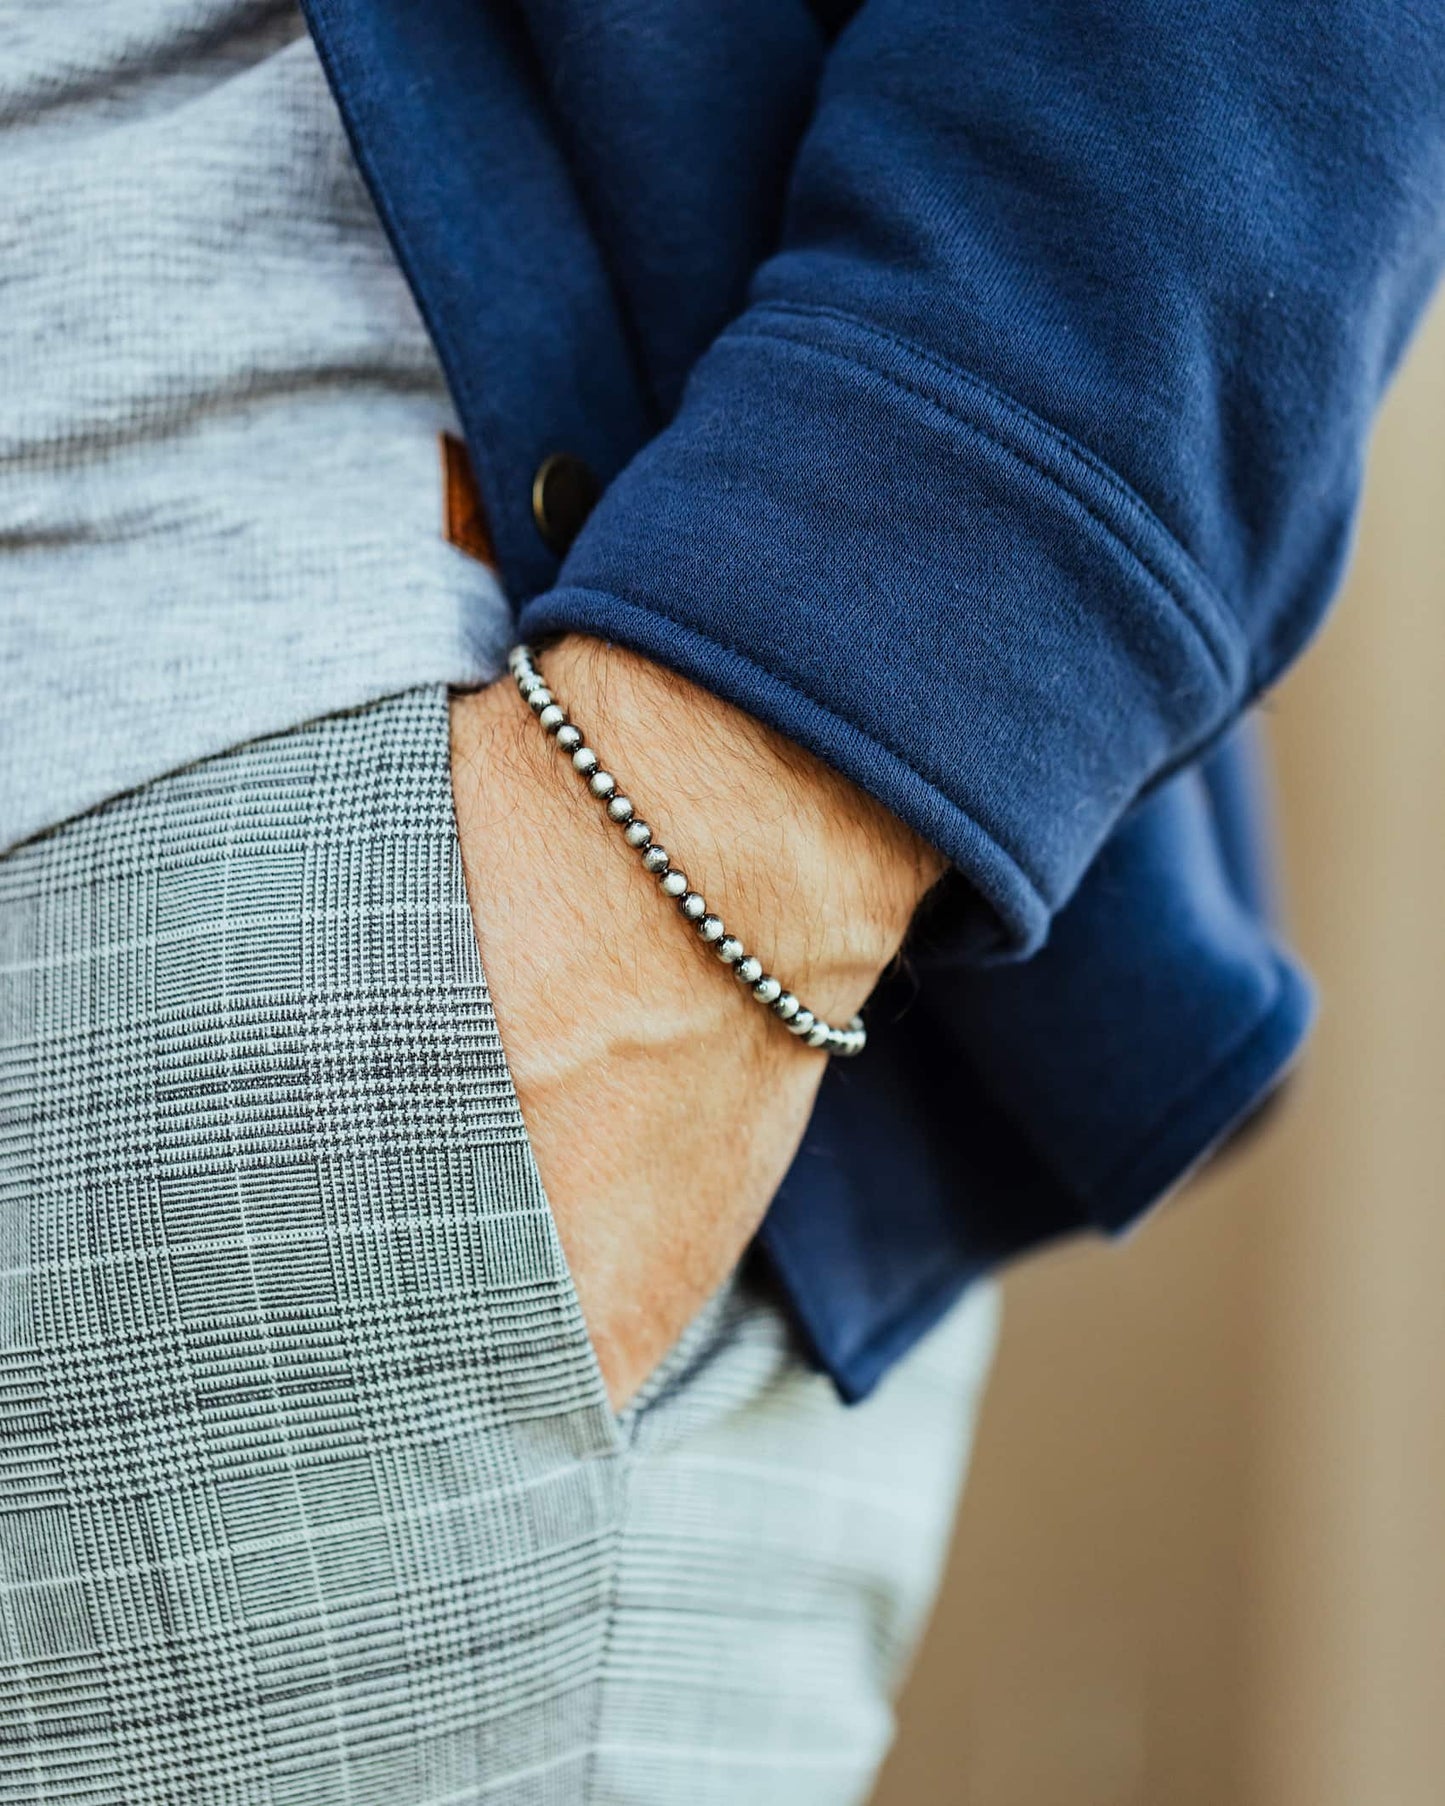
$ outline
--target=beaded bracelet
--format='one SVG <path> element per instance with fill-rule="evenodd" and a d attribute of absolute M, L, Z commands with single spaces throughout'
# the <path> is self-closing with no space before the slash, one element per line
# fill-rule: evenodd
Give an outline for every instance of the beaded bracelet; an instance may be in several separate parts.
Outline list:
<path fill-rule="evenodd" d="M 508 662 L 519 692 L 539 722 L 621 831 L 625 842 L 638 853 L 644 870 L 657 879 L 663 894 L 675 901 L 681 914 L 760 1006 L 768 1009 L 805 1045 L 847 1058 L 861 1053 L 867 1040 L 862 1017 L 855 1015 L 846 1028 L 834 1027 L 811 1011 L 730 934 L 719 916 L 709 911 L 702 895 L 690 888 L 685 873 L 673 865 L 665 848 L 653 842 L 650 826 L 636 815 L 631 800 L 619 791 L 615 777 L 600 768 L 600 760 L 548 688 L 529 647 L 523 644 L 512 649 Z"/>

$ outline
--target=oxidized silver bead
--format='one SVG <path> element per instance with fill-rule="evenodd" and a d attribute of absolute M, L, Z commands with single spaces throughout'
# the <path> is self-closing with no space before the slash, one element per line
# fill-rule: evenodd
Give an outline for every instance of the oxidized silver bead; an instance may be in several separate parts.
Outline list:
<path fill-rule="evenodd" d="M 796 996 L 783 988 L 778 978 L 764 972 L 759 958 L 746 953 L 742 941 L 727 932 L 721 917 L 708 911 L 703 894 L 690 889 L 684 872 L 672 868 L 666 849 L 653 844 L 650 825 L 636 818 L 631 800 L 618 792 L 615 777 L 601 769 L 597 753 L 585 744 L 581 730 L 569 720 L 533 662 L 531 649 L 520 643 L 509 651 L 507 662 L 519 690 L 545 731 L 552 735 L 594 794 L 605 803 L 609 818 L 621 826 L 627 843 L 641 853 L 644 869 L 657 877 L 664 894 L 678 901 L 682 915 L 696 926 L 699 936 L 751 991 L 756 1001 L 772 1010 L 792 1033 L 809 1046 L 843 1056 L 859 1053 L 867 1041 L 861 1018 L 855 1015 L 846 1028 L 836 1027 L 801 1006 Z"/>

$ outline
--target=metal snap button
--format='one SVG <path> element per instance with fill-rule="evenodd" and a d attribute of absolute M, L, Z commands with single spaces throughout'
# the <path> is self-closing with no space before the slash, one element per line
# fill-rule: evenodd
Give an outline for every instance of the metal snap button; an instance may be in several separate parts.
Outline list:
<path fill-rule="evenodd" d="M 577 536 L 600 495 L 601 488 L 594 474 L 585 462 L 572 454 L 558 452 L 548 457 L 537 470 L 532 487 L 532 511 L 538 529 L 549 548 L 560 557 L 566 553 Z"/>

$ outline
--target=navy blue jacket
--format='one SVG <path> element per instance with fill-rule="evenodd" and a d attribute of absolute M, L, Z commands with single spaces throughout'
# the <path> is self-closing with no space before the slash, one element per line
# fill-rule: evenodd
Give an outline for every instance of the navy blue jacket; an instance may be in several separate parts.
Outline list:
<path fill-rule="evenodd" d="M 977 1272 L 1057 1234 L 1123 1227 L 1172 1186 L 1261 1096 L 1303 1036 L 1309 989 L 1268 928 L 1239 718 L 1319 624 L 1346 556 L 1370 418 L 1445 255 L 1445 8 L 1417 1 L 871 0 L 308 0 L 306 9 L 362 165 L 448 374 L 524 633 L 576 629 L 627 643 L 709 686 L 833 762 L 944 851 L 956 870 L 922 925 L 917 951 L 874 1001 L 869 1055 L 829 1070 L 811 1131 L 762 1233 L 803 1325 L 846 1396 L 860 1396 Z M 530 511 L 534 470 L 557 449 L 586 460 L 606 492 L 560 565 Z"/>

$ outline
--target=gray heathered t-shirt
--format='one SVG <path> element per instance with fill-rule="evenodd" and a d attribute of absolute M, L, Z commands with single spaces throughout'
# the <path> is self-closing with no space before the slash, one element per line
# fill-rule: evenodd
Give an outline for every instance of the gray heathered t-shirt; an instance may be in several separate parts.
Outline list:
<path fill-rule="evenodd" d="M 294 6 L 255 0 L 0 0 L 0 848 L 134 785 L 235 743 L 417 684 L 491 675 L 505 650 L 509 610 L 491 573 L 444 542 L 437 434 L 453 417 L 437 360 L 355 167 L 335 105 Z"/>

